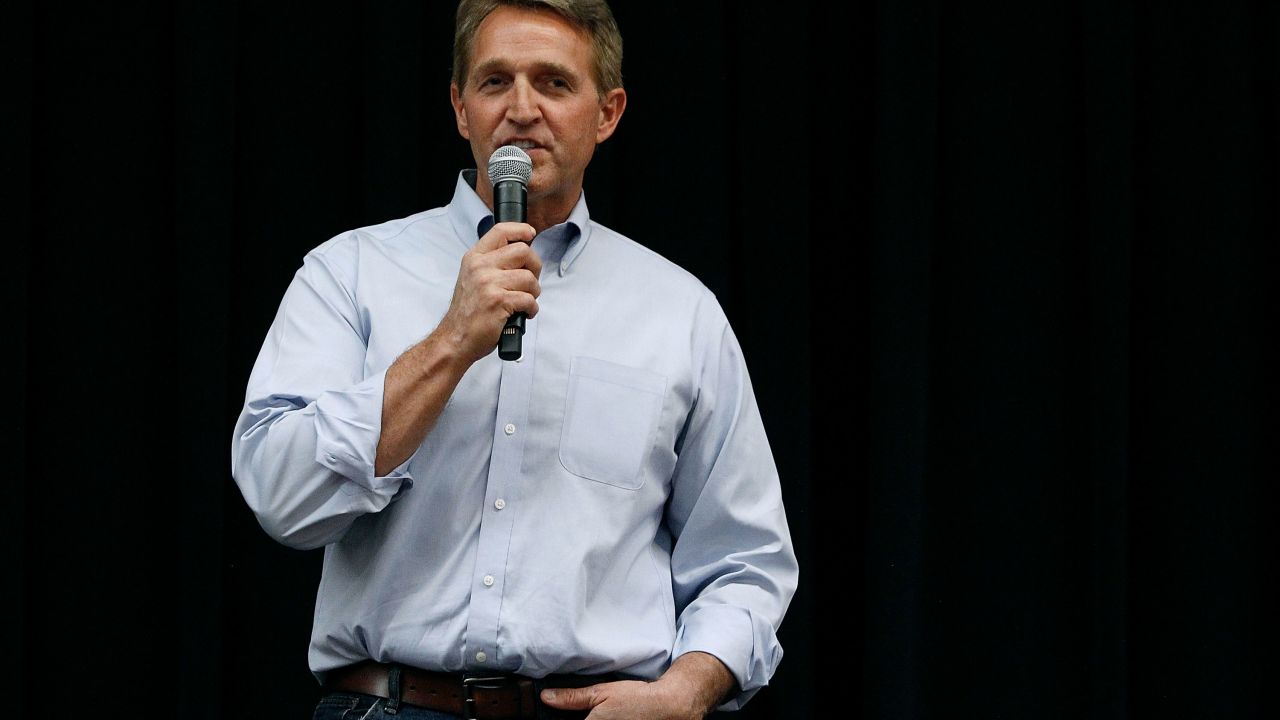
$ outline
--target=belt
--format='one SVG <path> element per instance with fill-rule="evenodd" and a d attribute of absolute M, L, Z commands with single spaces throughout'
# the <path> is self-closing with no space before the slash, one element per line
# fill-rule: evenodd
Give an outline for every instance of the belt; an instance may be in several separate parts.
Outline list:
<path fill-rule="evenodd" d="M 408 666 L 367 661 L 326 672 L 325 687 L 326 691 L 346 691 L 381 697 L 431 710 L 458 715 L 471 720 L 498 720 L 538 717 L 540 705 L 544 714 L 566 717 L 584 717 L 586 713 L 562 712 L 543 706 L 537 698 L 541 689 L 547 687 L 581 687 L 618 679 L 614 676 L 554 675 L 539 679 L 516 675 L 491 674 L 470 676 L 459 674 L 428 671 Z M 393 679 L 399 686 L 398 697 L 393 697 Z M 395 670 L 399 670 L 399 678 L 393 678 Z"/>

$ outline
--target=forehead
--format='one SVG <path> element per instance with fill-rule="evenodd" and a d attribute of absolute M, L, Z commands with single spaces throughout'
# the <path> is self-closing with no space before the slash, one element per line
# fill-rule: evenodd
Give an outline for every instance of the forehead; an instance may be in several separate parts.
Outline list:
<path fill-rule="evenodd" d="M 487 16 L 478 27 L 472 52 L 472 73 L 483 67 L 505 66 L 514 67 L 541 65 L 559 65 L 589 77 L 591 68 L 592 52 L 590 39 L 586 33 L 551 11 L 501 5 Z"/>

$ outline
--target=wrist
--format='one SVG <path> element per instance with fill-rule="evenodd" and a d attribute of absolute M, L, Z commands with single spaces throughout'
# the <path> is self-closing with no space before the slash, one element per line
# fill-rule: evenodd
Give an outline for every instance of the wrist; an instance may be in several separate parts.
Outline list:
<path fill-rule="evenodd" d="M 718 658 L 707 653 L 695 651 L 681 655 L 655 683 L 661 684 L 664 691 L 671 693 L 673 700 L 696 716 L 704 716 L 723 703 L 734 687 L 736 682 L 731 672 Z"/>
<path fill-rule="evenodd" d="M 419 348 L 429 360 L 425 365 L 431 365 L 434 369 L 453 373 L 460 377 L 473 364 L 485 355 L 477 356 L 474 350 L 470 348 L 465 336 L 446 323 L 442 323 L 419 344 Z"/>

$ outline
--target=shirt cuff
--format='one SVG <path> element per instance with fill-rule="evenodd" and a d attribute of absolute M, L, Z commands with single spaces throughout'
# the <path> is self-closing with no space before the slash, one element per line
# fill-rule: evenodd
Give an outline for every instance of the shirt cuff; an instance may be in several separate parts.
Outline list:
<path fill-rule="evenodd" d="M 716 709 L 723 711 L 740 709 L 760 688 L 766 685 L 780 662 L 783 652 L 769 623 L 759 621 L 749 609 L 726 605 L 706 605 L 683 617 L 675 642 L 672 655 L 673 659 L 688 652 L 699 651 L 713 655 L 726 665 L 737 681 L 740 691 Z"/>
<path fill-rule="evenodd" d="M 380 437 L 385 375 L 383 370 L 350 388 L 323 393 L 316 402 L 314 419 L 317 436 L 315 462 L 378 495 L 393 496 L 412 485 L 413 479 L 407 470 L 418 451 L 385 476 L 374 475 L 377 447 Z"/>

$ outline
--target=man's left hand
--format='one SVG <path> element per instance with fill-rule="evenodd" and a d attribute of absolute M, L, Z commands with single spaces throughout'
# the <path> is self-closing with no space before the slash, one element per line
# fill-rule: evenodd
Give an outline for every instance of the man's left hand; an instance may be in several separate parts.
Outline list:
<path fill-rule="evenodd" d="M 716 657 L 705 653 L 695 652 L 682 655 L 656 682 L 622 681 L 599 684 L 582 688 L 560 688 L 543 690 L 541 700 L 551 707 L 563 710 L 589 710 L 588 720 L 699 720 L 716 707 L 734 686 L 734 677 Z"/>

